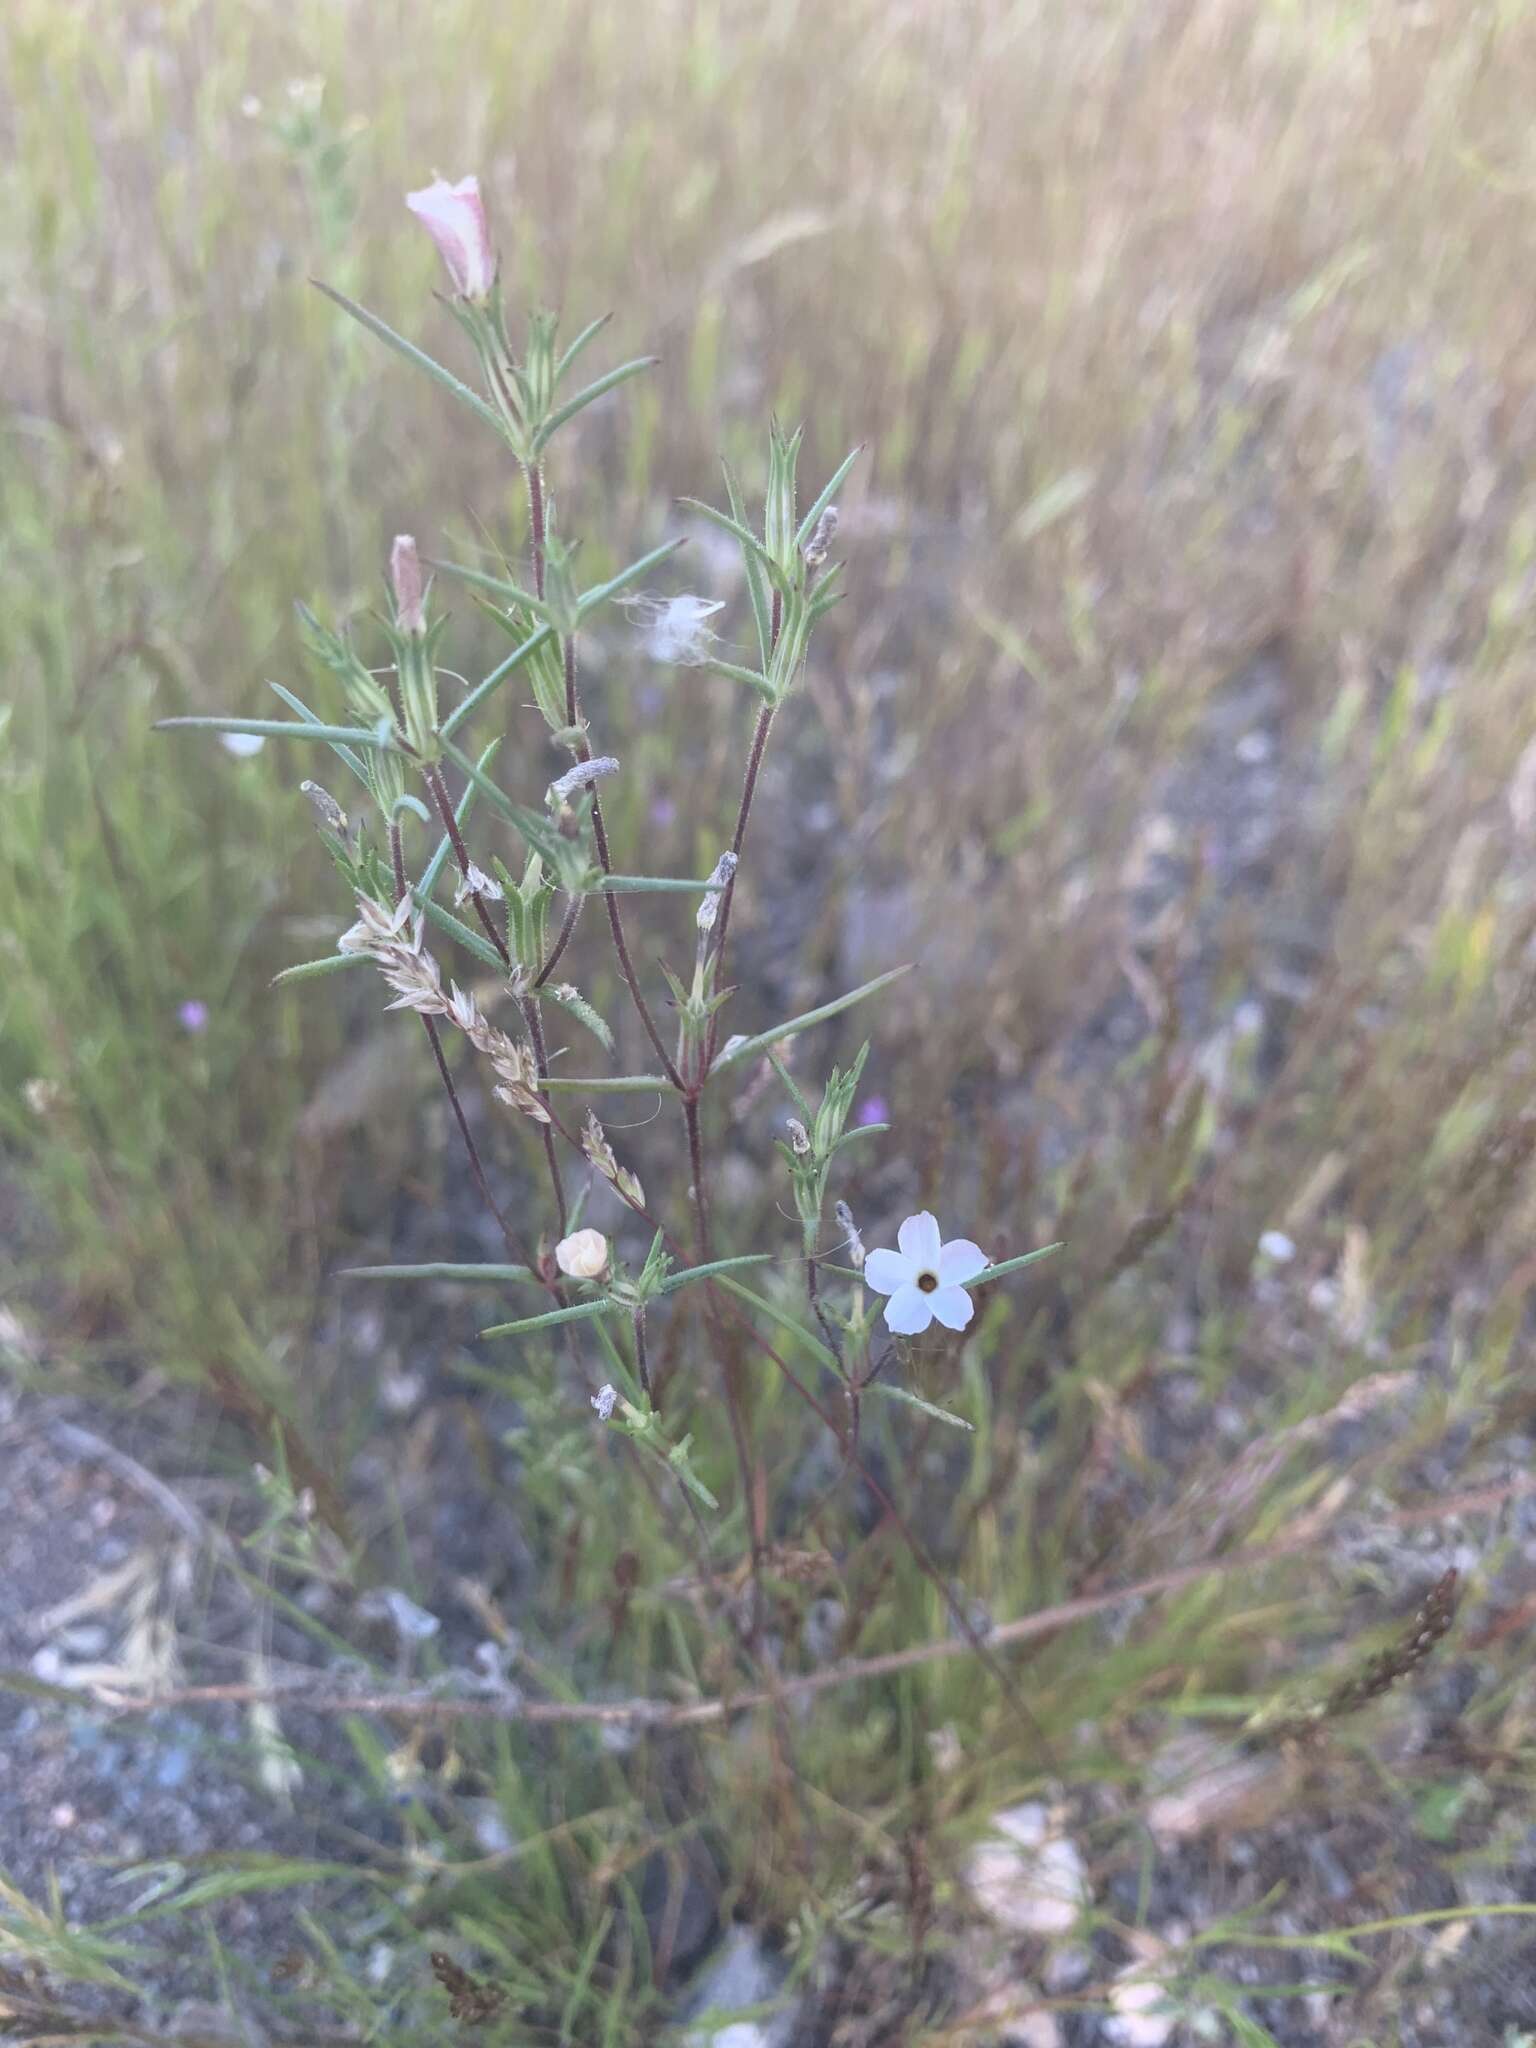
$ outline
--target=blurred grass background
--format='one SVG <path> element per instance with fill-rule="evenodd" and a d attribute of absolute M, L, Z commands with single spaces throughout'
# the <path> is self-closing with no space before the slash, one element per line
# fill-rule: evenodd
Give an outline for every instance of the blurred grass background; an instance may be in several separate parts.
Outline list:
<path fill-rule="evenodd" d="M 1061 1234 L 1071 1249 L 1042 1320 L 1007 1332 L 1009 1404 L 966 1503 L 962 1577 L 1007 1586 L 1006 1518 L 1035 1502 L 1040 1594 L 1071 1590 L 1090 1561 L 1161 1562 L 1182 1509 L 1159 1493 L 1163 1423 L 1140 1406 L 1172 1359 L 1263 1436 L 1389 1366 L 1423 1368 L 1416 1423 L 1369 1468 L 1384 1500 L 1453 1425 L 1465 1451 L 1526 1429 L 1530 1266 L 1536 697 L 1530 687 L 1536 385 L 1530 8 L 1263 0 L 1064 5 L 567 4 L 88 6 L 13 0 L 0 31 L 0 663 L 0 1122 L 7 1148 L 7 1342 L 32 1377 L 123 1362 L 213 1387 L 236 1416 L 309 1426 L 328 1388 L 308 1340 L 333 1254 L 391 1231 L 376 1185 L 421 1162 L 340 1084 L 363 1024 L 338 983 L 273 993 L 270 973 L 329 944 L 329 881 L 294 785 L 314 764 L 153 736 L 152 719 L 185 710 L 269 712 L 265 679 L 296 680 L 295 597 L 330 615 L 375 603 L 390 535 L 520 537 L 519 487 L 498 450 L 307 287 L 320 274 L 449 358 L 432 251 L 400 204 L 434 170 L 481 175 L 512 300 L 616 312 L 609 359 L 655 348 L 661 369 L 588 417 L 558 488 L 565 525 L 617 549 L 654 540 L 676 494 L 713 495 L 721 448 L 758 476 L 763 415 L 805 420 L 815 476 L 861 439 L 870 453 L 845 507 L 854 594 L 820 644 L 740 930 L 788 990 L 918 949 L 930 971 L 873 1023 L 902 1155 L 879 1199 L 964 1190 L 1011 1248 Z M 662 873 L 711 861 L 732 810 L 743 710 L 691 676 L 647 685 L 617 644 L 593 704 L 599 739 L 626 760 L 619 830 Z M 1072 1702 L 1078 1716 L 1188 1677 L 1214 1612 L 1200 1607 Z M 1244 1535 L 1272 1535 L 1311 1495 L 1264 1479 L 1244 1501 Z M 1254 1312 L 1255 1246 L 1280 1230 L 1293 1291 Z M 772 852 L 810 799 L 822 820 L 800 872 Z M 1222 1655 L 1267 1640 L 1256 1614 Z M 1041 1465 L 1024 1426 L 1054 1427 Z"/>

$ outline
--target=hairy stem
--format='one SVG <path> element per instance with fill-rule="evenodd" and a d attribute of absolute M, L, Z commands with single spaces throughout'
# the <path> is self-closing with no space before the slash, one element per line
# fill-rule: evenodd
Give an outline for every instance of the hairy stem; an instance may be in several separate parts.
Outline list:
<path fill-rule="evenodd" d="M 583 895 L 575 895 L 571 898 L 553 947 L 547 955 L 532 983 L 534 989 L 542 987 L 549 979 L 571 940 L 585 900 Z"/>

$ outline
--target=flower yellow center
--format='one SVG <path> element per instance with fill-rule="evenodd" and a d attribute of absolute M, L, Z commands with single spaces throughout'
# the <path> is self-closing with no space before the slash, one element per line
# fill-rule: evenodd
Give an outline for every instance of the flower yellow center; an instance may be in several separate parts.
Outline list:
<path fill-rule="evenodd" d="M 917 1276 L 916 1284 L 920 1290 L 926 1293 L 930 1293 L 938 1289 L 939 1283 L 937 1275 L 930 1271 L 924 1271 Z"/>

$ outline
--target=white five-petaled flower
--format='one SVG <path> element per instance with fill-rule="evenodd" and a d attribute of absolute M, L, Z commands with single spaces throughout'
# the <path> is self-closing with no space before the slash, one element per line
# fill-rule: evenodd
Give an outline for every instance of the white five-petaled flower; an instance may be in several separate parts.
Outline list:
<path fill-rule="evenodd" d="M 427 229 L 442 256 L 457 294 L 467 300 L 483 302 L 489 295 L 495 282 L 496 262 L 477 178 L 469 175 L 454 185 L 439 177 L 433 184 L 407 195 L 406 205 Z"/>
<path fill-rule="evenodd" d="M 960 1239 L 941 1244 L 939 1227 L 932 1213 L 923 1212 L 907 1217 L 898 1230 L 898 1251 L 870 1250 L 864 1262 L 864 1280 L 877 1292 L 890 1296 L 884 1312 L 887 1327 L 897 1335 L 916 1335 L 926 1330 L 935 1318 L 952 1331 L 965 1330 L 974 1312 L 974 1304 L 964 1288 L 991 1264 L 987 1256 L 973 1241 Z"/>

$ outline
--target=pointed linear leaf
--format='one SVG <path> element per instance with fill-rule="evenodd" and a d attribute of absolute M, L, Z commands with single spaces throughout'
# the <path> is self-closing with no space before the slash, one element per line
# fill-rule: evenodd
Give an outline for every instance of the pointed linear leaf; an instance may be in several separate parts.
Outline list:
<path fill-rule="evenodd" d="M 431 896 L 452 849 L 451 837 L 445 831 L 416 888 L 416 892 L 422 899 Z M 455 820 L 461 830 L 467 823 L 480 788 L 479 780 L 473 778 L 468 781 L 455 810 Z M 501 744 L 502 736 L 498 735 L 483 751 L 477 765 L 477 776 L 483 777 Z"/>
<path fill-rule="evenodd" d="M 274 988 L 330 974 L 358 963 L 367 963 L 369 956 L 359 953 L 337 954 L 291 966 L 273 976 L 269 985 Z"/>
<path fill-rule="evenodd" d="M 762 674 L 743 666 L 711 656 L 701 660 L 697 665 L 708 671 L 745 685 L 772 705 L 777 703 L 778 699 L 773 687 Z"/>
<path fill-rule="evenodd" d="M 515 803 L 465 752 L 440 734 L 446 754 L 500 815 L 513 825 L 530 845 L 542 852 L 551 845 L 553 829 L 546 818 Z"/>
<path fill-rule="evenodd" d="M 494 408 L 450 371 L 393 329 L 375 314 L 321 280 L 312 280 L 318 289 L 374 335 L 415 367 L 423 370 L 495 430 L 499 438 L 507 440 L 506 425 Z"/>
<path fill-rule="evenodd" d="M 787 580 L 762 543 L 743 522 L 698 499 L 684 497 L 678 501 L 736 538 L 740 545 L 756 559 L 769 580 L 784 594 L 788 594 Z"/>
<path fill-rule="evenodd" d="M 594 886 L 597 892 L 619 894 L 667 892 L 684 893 L 718 893 L 726 885 L 709 878 L 698 880 L 689 878 L 638 876 L 611 874 L 599 879 Z"/>
<path fill-rule="evenodd" d="M 761 1295 L 728 1277 L 722 1277 L 720 1284 L 743 1300 L 782 1329 L 794 1335 L 806 1350 L 831 1370 L 839 1371 L 834 1353 L 794 1317 Z"/>
<path fill-rule="evenodd" d="M 578 618 L 583 621 L 594 611 L 625 588 L 638 581 L 651 569 L 685 546 L 685 537 L 677 536 L 657 546 L 604 584 L 592 587 L 581 595 L 578 605 Z"/>
<path fill-rule="evenodd" d="M 714 1277 L 736 1269 L 770 1262 L 774 1255 L 765 1253 L 735 1256 L 711 1262 L 670 1275 L 659 1287 L 658 1294 L 665 1295 L 697 1280 Z"/>
<path fill-rule="evenodd" d="M 743 549 L 743 559 L 758 638 L 762 665 L 766 669 L 771 658 L 772 648 L 771 611 L 764 586 L 761 568 L 752 550 Z M 737 525 L 748 531 L 744 500 L 735 472 L 730 462 L 722 458 L 722 464 L 732 516 Z"/>
<path fill-rule="evenodd" d="M 557 386 L 589 343 L 612 321 L 613 314 L 609 312 L 597 317 L 581 330 L 564 351 L 557 362 L 554 379 Z"/>
<path fill-rule="evenodd" d="M 1064 1241 L 1057 1241 L 1018 1257 L 1007 1260 L 986 1268 L 972 1280 L 966 1282 L 966 1286 L 975 1286 L 1022 1269 L 1062 1248 Z"/>
<path fill-rule="evenodd" d="M 269 686 L 306 724 L 317 726 L 324 723 L 296 694 L 277 682 L 269 680 Z M 342 743 L 331 742 L 332 750 L 367 788 L 368 779 L 362 760 L 351 747 Z"/>
<path fill-rule="evenodd" d="M 539 991 L 541 995 L 575 1018 L 598 1039 L 607 1053 L 612 1054 L 615 1048 L 613 1035 L 607 1023 L 589 1001 L 573 986 L 546 982 Z"/>
<path fill-rule="evenodd" d="M 350 1277 L 389 1280 L 418 1280 L 431 1279 L 490 1284 L 532 1281 L 537 1277 L 523 1265 L 430 1262 L 416 1265 L 383 1265 L 370 1267 L 342 1269 L 339 1277 Z"/>
<path fill-rule="evenodd" d="M 796 548 L 803 549 L 811 538 L 822 515 L 831 504 L 839 488 L 863 451 L 863 443 L 853 449 L 839 466 L 802 521 L 796 533 Z"/>
<path fill-rule="evenodd" d="M 547 418 L 534 437 L 533 448 L 536 455 L 542 452 L 559 429 L 578 413 L 625 381 L 653 366 L 659 361 L 658 357 L 648 356 L 629 361 L 606 373 L 584 388 L 558 408 Z"/>
<path fill-rule="evenodd" d="M 505 606 L 516 606 L 541 619 L 547 619 L 547 612 L 542 600 L 509 580 L 469 566 L 453 563 L 437 558 L 428 558 L 428 566 L 457 579 L 496 598 Z"/>
<path fill-rule="evenodd" d="M 486 1338 L 519 1335 L 562 1324 L 588 1319 L 618 1310 L 620 1304 L 604 1296 L 599 1300 L 575 1304 L 538 1315 L 486 1328 L 479 1333 Z"/>
<path fill-rule="evenodd" d="M 974 1431 L 974 1425 L 965 1419 L 918 1396 L 906 1388 L 874 1379 L 861 1388 L 861 1392 L 879 1394 L 913 1407 L 933 1418 L 954 1427 L 968 1431 Z"/>
<path fill-rule="evenodd" d="M 553 637 L 553 628 L 544 624 L 491 671 L 441 724 L 438 736 L 446 740 L 491 694 L 508 677 Z"/>
<path fill-rule="evenodd" d="M 567 1076 L 551 1073 L 540 1084 L 544 1089 L 576 1093 L 615 1093 L 659 1090 L 666 1093 L 672 1085 L 664 1076 L 647 1074 L 624 1076 Z"/>
<path fill-rule="evenodd" d="M 497 971 L 504 970 L 505 964 L 489 941 L 479 932 L 473 929 L 431 898 L 424 898 L 413 888 L 413 898 L 430 922 L 441 929 L 490 968 Z"/>
<path fill-rule="evenodd" d="M 782 1040 L 829 1019 L 889 985 L 911 970 L 913 963 L 906 963 L 883 974 L 826 1004 L 748 1039 L 719 1055 L 710 1069 L 711 1074 L 751 1058 Z"/>
<path fill-rule="evenodd" d="M 338 742 L 379 748 L 378 734 L 366 728 L 336 726 L 299 720 L 268 720 L 207 715 L 180 715 L 155 721 L 154 730 L 190 729 L 259 735 L 263 737 L 283 737 L 334 744 Z"/>

